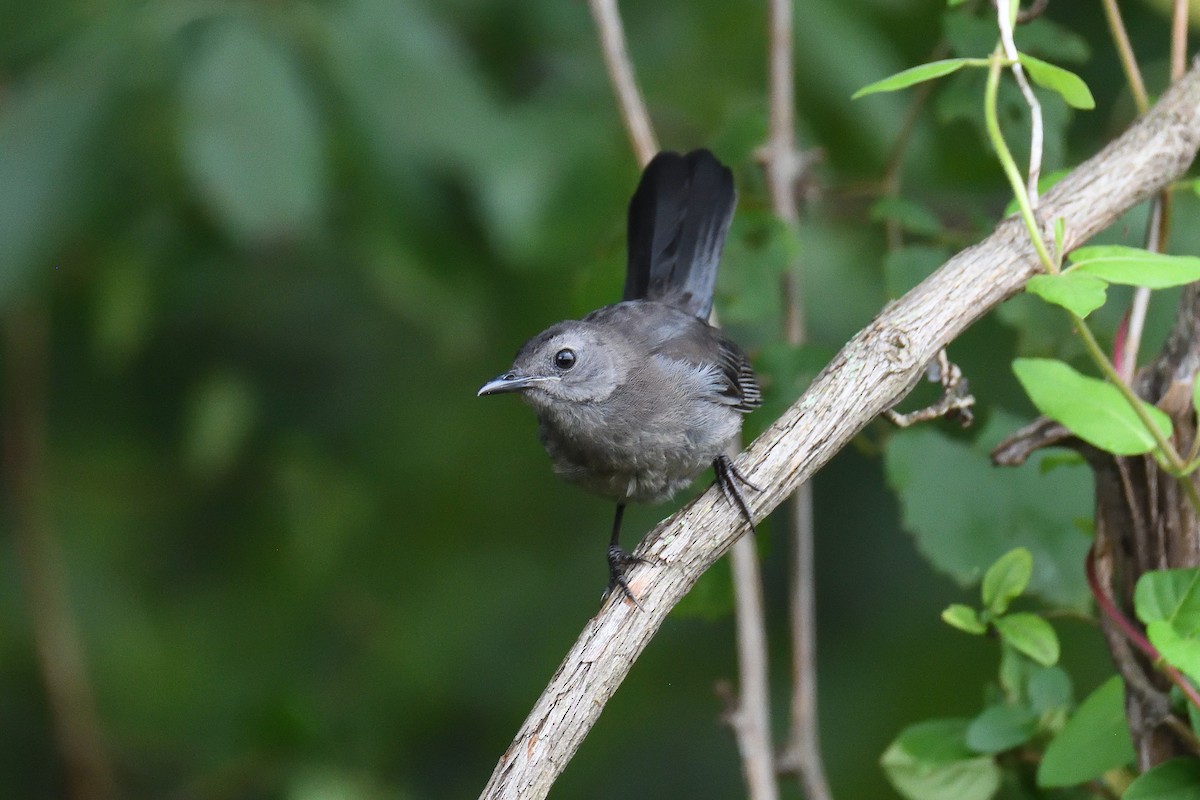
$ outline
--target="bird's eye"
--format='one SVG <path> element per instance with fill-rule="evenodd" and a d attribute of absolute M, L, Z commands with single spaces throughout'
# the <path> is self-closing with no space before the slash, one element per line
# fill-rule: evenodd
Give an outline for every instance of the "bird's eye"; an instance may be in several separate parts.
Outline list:
<path fill-rule="evenodd" d="M 554 357 L 554 363 L 557 368 L 563 370 L 570 370 L 575 364 L 577 359 L 574 350 L 564 348 L 556 353 Z"/>

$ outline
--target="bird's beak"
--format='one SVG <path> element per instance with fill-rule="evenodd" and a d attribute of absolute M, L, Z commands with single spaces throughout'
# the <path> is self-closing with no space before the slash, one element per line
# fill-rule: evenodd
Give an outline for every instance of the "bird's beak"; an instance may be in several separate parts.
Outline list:
<path fill-rule="evenodd" d="M 512 371 L 510 371 L 500 375 L 484 384 L 478 391 L 477 396 L 481 396 L 501 393 L 521 391 L 544 379 L 525 375 Z"/>

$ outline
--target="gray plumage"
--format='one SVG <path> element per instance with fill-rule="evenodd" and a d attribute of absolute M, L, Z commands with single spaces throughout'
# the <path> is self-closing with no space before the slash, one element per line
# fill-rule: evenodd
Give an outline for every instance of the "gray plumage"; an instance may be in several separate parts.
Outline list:
<path fill-rule="evenodd" d="M 736 202 L 731 173 L 706 150 L 686 154 L 660 153 L 647 167 L 630 204 L 627 276 L 623 301 L 597 310 L 580 320 L 557 323 L 529 341 L 519 351 L 510 370 L 481 387 L 479 395 L 519 391 L 538 416 L 541 439 L 559 475 L 618 503 L 609 556 L 611 581 L 632 598 L 622 575 L 630 560 L 617 545 L 622 511 L 627 502 L 659 503 L 670 498 L 712 465 L 723 490 L 753 525 L 737 481 L 745 483 L 725 454 L 740 434 L 742 416 L 762 403 L 751 363 L 735 343 L 707 323 L 720 254 Z"/>

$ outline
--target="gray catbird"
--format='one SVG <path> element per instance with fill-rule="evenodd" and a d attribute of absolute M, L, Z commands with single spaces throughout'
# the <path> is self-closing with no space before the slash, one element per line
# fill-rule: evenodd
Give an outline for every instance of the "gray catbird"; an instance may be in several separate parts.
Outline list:
<path fill-rule="evenodd" d="M 636 602 L 624 578 L 625 569 L 634 560 L 619 547 L 619 531 L 626 502 L 656 503 L 666 501 L 711 464 L 723 492 L 753 527 L 753 520 L 738 484 L 750 486 L 725 453 L 741 432 L 742 416 L 761 404 L 761 395 L 750 362 L 738 346 L 708 323 L 719 259 L 737 200 L 731 172 L 706 149 L 684 154 L 660 152 L 647 166 L 629 205 L 627 274 L 622 302 L 602 308 L 579 320 L 557 323 L 524 344 L 509 370 L 480 387 L 479 395 L 519 391 L 538 415 L 541 439 L 558 475 L 617 502 L 608 555 L 611 583 Z"/>

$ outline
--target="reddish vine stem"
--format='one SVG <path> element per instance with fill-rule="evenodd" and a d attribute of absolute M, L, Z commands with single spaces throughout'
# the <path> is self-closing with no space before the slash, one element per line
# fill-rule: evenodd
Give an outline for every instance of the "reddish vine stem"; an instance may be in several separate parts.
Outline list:
<path fill-rule="evenodd" d="M 1085 569 L 1089 587 L 1101 611 L 1121 632 L 1136 647 L 1179 688 L 1193 706 L 1200 710 L 1200 693 L 1178 669 L 1164 661 L 1160 652 L 1126 616 L 1117 606 L 1108 592 L 1101 584 L 1097 575 L 1095 565 L 1095 552 L 1093 547 L 1086 558 Z"/>

